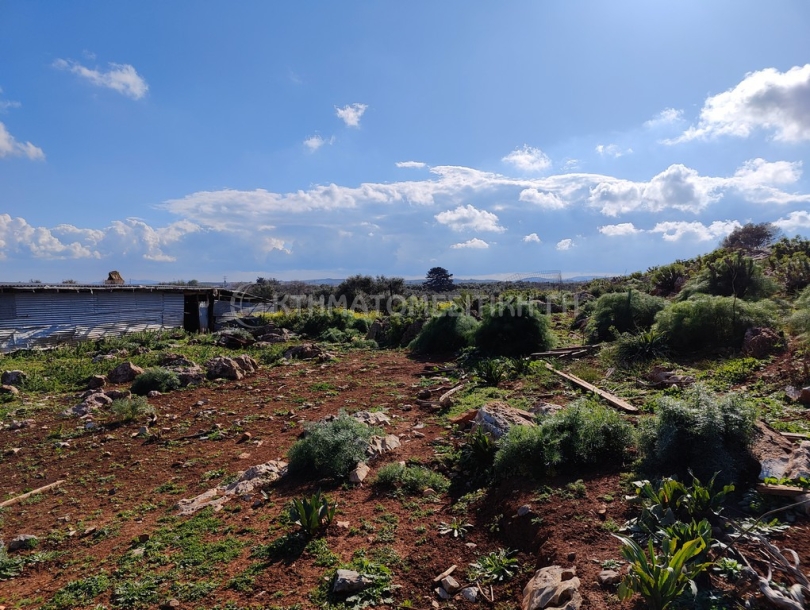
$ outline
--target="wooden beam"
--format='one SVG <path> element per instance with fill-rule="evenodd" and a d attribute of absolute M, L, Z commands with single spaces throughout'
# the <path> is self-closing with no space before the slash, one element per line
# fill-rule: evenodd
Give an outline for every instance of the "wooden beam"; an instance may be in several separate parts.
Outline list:
<path fill-rule="evenodd" d="M 0 502 L 0 508 L 6 507 L 17 503 L 33 495 L 41 493 L 60 486 L 66 481 L 64 480 L 58 480 L 53 483 L 44 486 L 23 494 L 2 502 Z"/>
<path fill-rule="evenodd" d="M 629 413 L 638 413 L 638 409 L 620 398 L 585 381 L 573 375 L 557 370 L 546 362 L 546 368 L 555 374 L 562 377 L 580 387 L 599 396 L 615 407 Z"/>
<path fill-rule="evenodd" d="M 789 496 L 789 497 L 801 495 L 810 492 L 810 490 L 799 487 L 780 485 L 758 484 L 755 489 L 760 493 L 768 495 L 785 496 Z"/>

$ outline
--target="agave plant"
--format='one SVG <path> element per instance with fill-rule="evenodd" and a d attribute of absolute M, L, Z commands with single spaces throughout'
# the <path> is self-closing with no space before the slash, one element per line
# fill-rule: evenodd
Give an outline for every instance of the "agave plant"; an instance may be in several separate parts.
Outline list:
<path fill-rule="evenodd" d="M 289 514 L 292 522 L 300 526 L 302 532 L 309 537 L 314 536 L 321 528 L 329 525 L 334 517 L 337 505 L 336 503 L 329 503 L 328 499 L 319 490 L 309 498 L 300 498 L 293 499 Z"/>

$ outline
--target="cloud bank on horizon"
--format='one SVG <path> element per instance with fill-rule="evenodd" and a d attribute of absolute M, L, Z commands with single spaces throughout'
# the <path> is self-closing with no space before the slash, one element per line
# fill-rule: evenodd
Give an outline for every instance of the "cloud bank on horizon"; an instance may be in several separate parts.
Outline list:
<path fill-rule="evenodd" d="M 263 275 L 287 279 L 370 273 L 418 277 L 438 263 L 460 276 L 486 276 L 554 268 L 573 273 L 622 273 L 704 252 L 744 222 L 772 222 L 788 235 L 810 235 L 810 185 L 803 169 L 810 147 L 810 63 L 783 68 L 763 67 L 738 74 L 735 82 L 719 78 L 713 93 L 688 100 L 665 100 L 651 113 L 594 132 L 548 142 L 528 136 L 506 145 L 484 146 L 476 163 L 458 163 L 464 148 L 399 145 L 387 135 L 386 121 L 393 120 L 384 95 L 368 87 L 362 102 L 342 103 L 349 96 L 326 93 L 299 105 L 279 120 L 292 121 L 290 144 L 277 148 L 269 141 L 251 141 L 240 161 L 255 171 L 235 170 L 233 185 L 215 186 L 204 174 L 191 172 L 180 146 L 174 159 L 183 179 L 146 191 L 123 209 L 116 201 L 116 189 L 105 184 L 109 161 L 98 151 L 96 176 L 73 179 L 65 172 L 71 146 L 87 152 L 81 139 L 63 143 L 36 126 L 37 102 L 4 100 L 10 87 L 0 90 L 0 190 L 0 258 L 4 272 L 1 281 L 98 277 L 103 268 L 118 268 L 140 277 L 216 279 L 220 274 Z M 61 52 L 40 71 L 39 79 L 58 79 L 61 71 L 74 76 L 71 108 L 91 107 L 100 120 L 119 121 L 115 136 L 140 140 L 137 124 L 177 102 L 157 64 L 117 63 L 96 64 L 92 53 L 82 63 Z M 54 189 L 43 189 L 43 202 L 64 183 L 74 190 L 66 198 L 76 201 L 97 185 L 101 203 L 90 216 L 55 200 L 41 210 L 12 202 L 40 190 L 42 181 L 54 180 Z M 139 157 L 116 153 L 117 172 L 136 171 Z M 318 77 L 309 73 L 290 82 L 297 95 Z M 16 172 L 13 188 L 2 187 L 4 172 Z M 14 89 L 14 99 L 25 97 L 27 91 Z M 88 125 L 89 137 L 101 137 Z M 68 132 L 79 139 L 82 129 Z"/>

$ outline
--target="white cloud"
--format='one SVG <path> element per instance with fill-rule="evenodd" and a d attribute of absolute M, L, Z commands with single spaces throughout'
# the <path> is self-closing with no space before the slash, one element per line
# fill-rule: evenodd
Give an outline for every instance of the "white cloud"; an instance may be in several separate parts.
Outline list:
<path fill-rule="evenodd" d="M 559 251 L 565 251 L 569 250 L 574 247 L 574 243 L 572 239 L 568 238 L 569 239 L 563 239 L 556 243 L 556 249 Z"/>
<path fill-rule="evenodd" d="M 666 108 L 653 118 L 645 122 L 644 125 L 646 128 L 651 129 L 674 124 L 683 120 L 683 111 L 678 109 L 670 108 Z"/>
<path fill-rule="evenodd" d="M 665 241 L 679 241 L 684 238 L 690 236 L 699 241 L 707 241 L 716 239 L 728 235 L 735 229 L 741 226 L 740 222 L 727 220 L 725 221 L 714 221 L 708 227 L 700 222 L 672 221 L 663 222 L 656 224 L 654 228 L 649 231 L 652 233 L 660 233 Z"/>
<path fill-rule="evenodd" d="M 0 113 L 5 113 L 8 109 L 13 108 L 18 108 L 21 106 L 20 102 L 0 99 Z M 4 91 L 0 88 L 0 95 Z"/>
<path fill-rule="evenodd" d="M 543 192 L 535 188 L 529 188 L 521 191 L 519 195 L 519 200 L 537 205 L 542 208 L 553 210 L 562 209 L 566 207 L 566 203 L 557 194 L 549 192 Z"/>
<path fill-rule="evenodd" d="M 117 257 L 131 255 L 151 261 L 164 262 L 173 262 L 177 258 L 168 254 L 163 250 L 182 240 L 186 235 L 200 231 L 199 226 L 185 219 L 160 228 L 153 228 L 138 218 L 130 218 L 123 221 L 114 221 L 105 229 L 85 229 L 66 224 L 62 224 L 52 228 L 31 226 L 25 219 L 0 213 L 0 257 L 7 258 L 9 254 L 28 255 L 32 258 L 48 260 Z"/>
<path fill-rule="evenodd" d="M 633 223 L 620 223 L 618 224 L 600 226 L 598 229 L 600 233 L 609 236 L 623 236 L 632 235 L 641 232 L 640 230 L 635 227 Z"/>
<path fill-rule="evenodd" d="M 32 160 L 45 160 L 45 155 L 41 148 L 34 145 L 30 142 L 18 142 L 7 130 L 4 124 L 0 121 L 0 159 L 5 157 L 20 156 L 26 157 Z"/>
<path fill-rule="evenodd" d="M 485 249 L 489 248 L 489 243 L 477 238 L 473 238 L 465 242 L 454 244 L 450 246 L 453 249 Z"/>
<path fill-rule="evenodd" d="M 73 60 L 58 59 L 52 63 L 54 67 L 68 71 L 86 80 L 96 86 L 108 88 L 136 100 L 144 97 L 148 91 L 149 87 L 145 80 L 140 76 L 132 65 L 126 64 L 108 63 L 109 69 L 105 71 L 88 68 Z"/>
<path fill-rule="evenodd" d="M 396 162 L 396 167 L 401 168 L 409 168 L 418 169 L 425 168 L 426 164 L 422 162 L 412 161 L 405 161 L 401 162 Z"/>
<path fill-rule="evenodd" d="M 341 108 L 335 107 L 336 113 L 337 116 L 344 121 L 345 125 L 351 127 L 359 127 L 359 123 L 361 118 L 368 107 L 368 105 L 360 103 L 354 103 Z"/>
<path fill-rule="evenodd" d="M 789 236 L 792 236 L 802 229 L 810 229 L 810 212 L 803 210 L 790 212 L 787 216 L 774 221 L 772 224 L 776 226 Z"/>
<path fill-rule="evenodd" d="M 445 211 L 435 215 L 435 219 L 441 224 L 449 226 L 453 231 L 462 231 L 466 230 L 477 231 L 503 232 L 505 229 L 498 225 L 498 216 L 490 212 L 483 210 L 478 210 L 473 206 L 468 204 L 467 206 L 460 206 L 453 210 Z"/>
<path fill-rule="evenodd" d="M 625 155 L 634 153 L 633 152 L 632 148 L 623 149 L 615 144 L 604 145 L 600 144 L 595 147 L 596 152 L 601 156 L 610 156 L 614 158 L 619 158 Z"/>
<path fill-rule="evenodd" d="M 528 235 L 527 235 L 522 238 L 523 243 L 536 243 L 538 244 L 543 243 L 537 234 L 538 233 L 532 233 Z"/>
<path fill-rule="evenodd" d="M 699 122 L 670 143 L 709 138 L 723 135 L 747 137 L 756 130 L 761 129 L 772 132 L 775 140 L 793 142 L 810 140 L 810 63 L 801 67 L 797 66 L 783 73 L 774 68 L 748 73 L 740 83 L 723 93 L 707 98 L 701 111 Z"/>
<path fill-rule="evenodd" d="M 333 145 L 335 141 L 335 137 L 331 136 L 329 140 L 326 140 L 321 136 L 317 134 L 306 138 L 303 142 L 304 146 L 308 148 L 310 152 L 314 152 L 321 148 L 325 144 Z"/>
<path fill-rule="evenodd" d="M 534 148 L 524 144 L 523 148 L 517 148 L 506 156 L 502 158 L 502 161 L 511 164 L 521 171 L 535 173 L 548 169 L 551 165 L 551 161 L 547 155 L 538 148 Z"/>

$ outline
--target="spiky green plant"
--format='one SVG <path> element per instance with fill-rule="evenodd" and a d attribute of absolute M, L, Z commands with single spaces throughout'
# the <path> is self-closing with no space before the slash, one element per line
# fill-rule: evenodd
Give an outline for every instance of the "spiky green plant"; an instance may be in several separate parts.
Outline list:
<path fill-rule="evenodd" d="M 297 498 L 292 500 L 292 505 L 289 512 L 290 520 L 294 523 L 300 526 L 301 530 L 306 536 L 311 537 L 315 535 L 324 527 L 329 525 L 334 517 L 337 505 L 336 503 L 330 503 L 328 499 L 319 490 L 309 498 Z"/>

